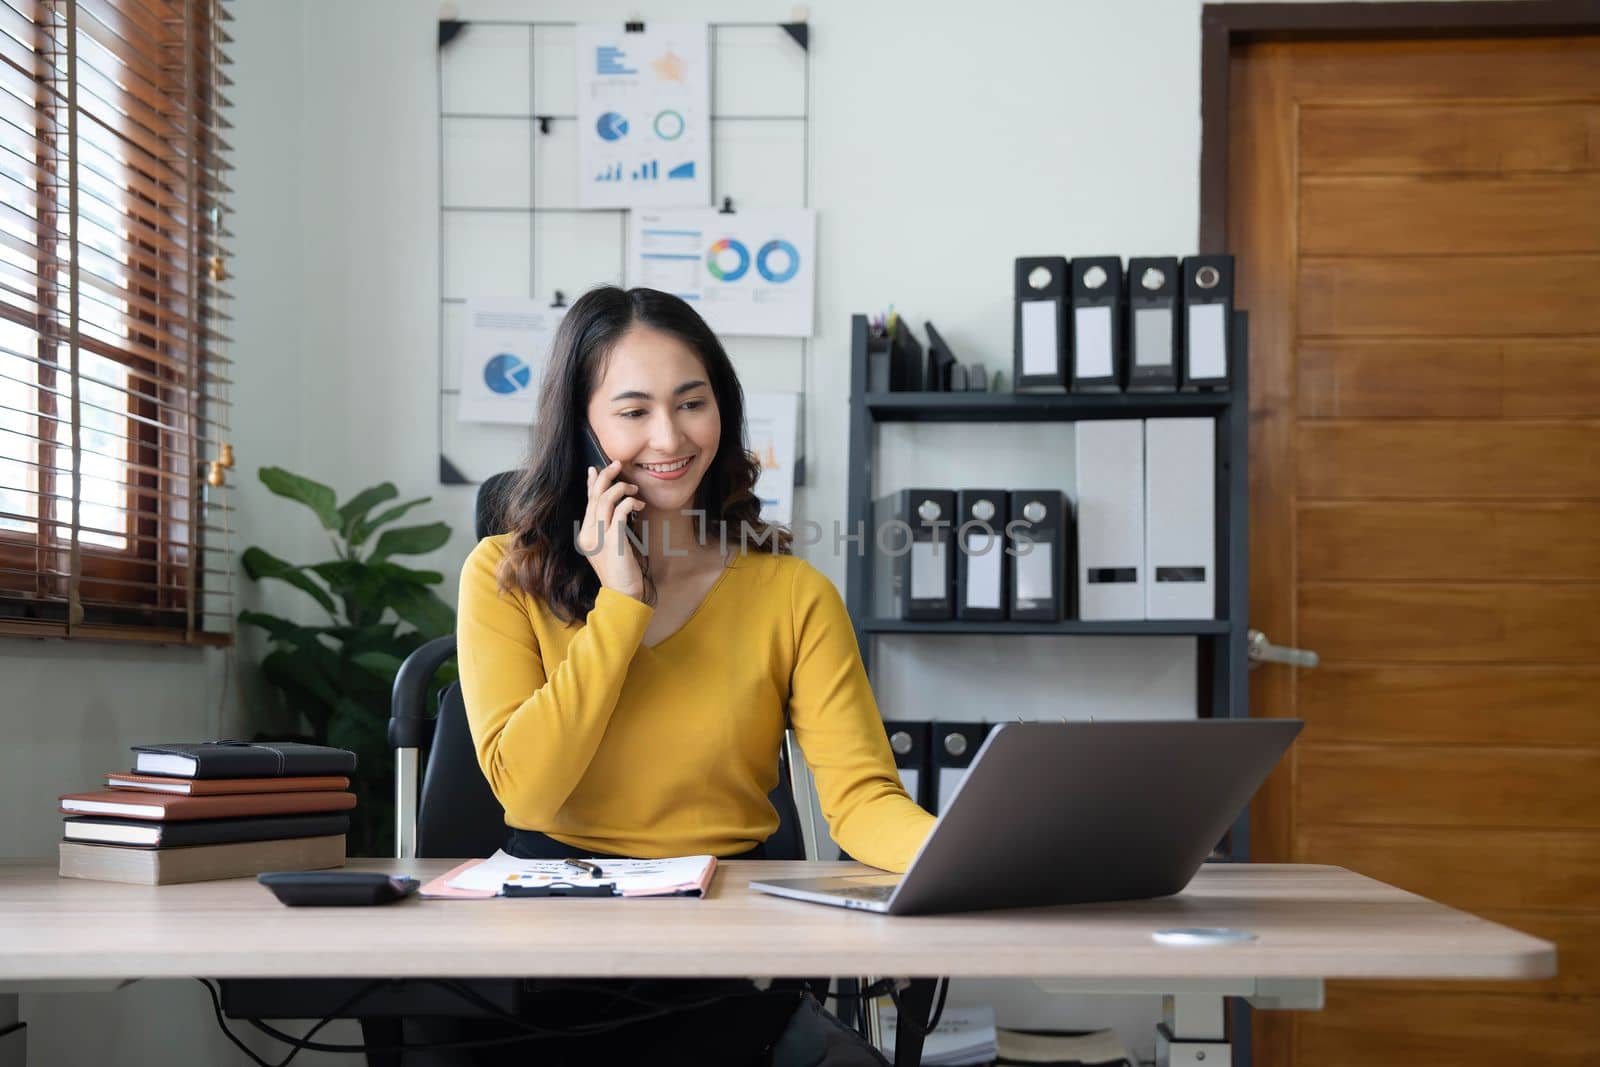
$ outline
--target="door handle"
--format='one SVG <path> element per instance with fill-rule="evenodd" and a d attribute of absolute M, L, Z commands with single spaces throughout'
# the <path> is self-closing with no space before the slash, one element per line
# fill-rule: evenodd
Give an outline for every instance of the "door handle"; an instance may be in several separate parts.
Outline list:
<path fill-rule="evenodd" d="M 1320 658 L 1316 652 L 1309 650 L 1273 645 L 1262 631 L 1250 629 L 1247 636 L 1247 654 L 1250 670 L 1263 663 L 1280 663 L 1303 668 L 1316 668 L 1319 664 Z"/>

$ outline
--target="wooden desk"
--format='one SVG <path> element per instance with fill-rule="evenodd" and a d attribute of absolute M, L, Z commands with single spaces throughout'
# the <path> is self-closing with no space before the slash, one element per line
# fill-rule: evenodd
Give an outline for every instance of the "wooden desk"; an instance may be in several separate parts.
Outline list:
<path fill-rule="evenodd" d="M 1319 1007 L 1322 979 L 1536 979 L 1555 973 L 1553 945 L 1339 868 L 1303 865 L 1206 865 L 1182 894 L 1158 900 L 933 917 L 890 917 L 769 897 L 749 890 L 749 878 L 851 872 L 861 867 L 842 863 L 731 862 L 721 865 L 708 900 L 409 900 L 382 908 L 286 909 L 252 879 L 157 887 L 58 879 L 53 864 L 0 864 L 0 989 L 34 981 L 151 977 L 562 976 L 718 976 L 804 974 L 1049 978 L 1053 988 L 1155 991 L 1251 996 L 1270 1006 Z M 1253 943 L 1216 947 L 1167 947 L 1151 940 L 1155 929 L 1196 926 L 1242 927 L 1258 935 Z M 351 868 L 405 873 L 426 879 L 455 865 L 453 860 L 352 861 Z"/>

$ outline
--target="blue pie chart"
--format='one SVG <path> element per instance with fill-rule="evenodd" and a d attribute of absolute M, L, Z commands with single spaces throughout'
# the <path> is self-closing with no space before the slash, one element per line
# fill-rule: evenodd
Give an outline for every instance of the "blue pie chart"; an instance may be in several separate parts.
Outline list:
<path fill-rule="evenodd" d="M 760 249 L 756 258 L 758 272 L 770 283 L 779 284 L 789 281 L 797 274 L 800 264 L 798 252 L 793 244 L 783 239 L 776 239 L 766 242 Z M 774 266 L 774 258 L 778 260 L 779 266 Z"/>
<path fill-rule="evenodd" d="M 615 112 L 606 112 L 600 116 L 597 122 L 597 132 L 602 139 L 608 141 L 618 141 L 627 134 L 629 129 L 629 124 L 624 116 Z"/>
<path fill-rule="evenodd" d="M 517 356 L 509 353 L 501 353 L 494 356 L 484 365 L 484 382 L 493 393 L 505 395 L 514 394 L 526 389 L 531 383 L 531 368 Z"/>

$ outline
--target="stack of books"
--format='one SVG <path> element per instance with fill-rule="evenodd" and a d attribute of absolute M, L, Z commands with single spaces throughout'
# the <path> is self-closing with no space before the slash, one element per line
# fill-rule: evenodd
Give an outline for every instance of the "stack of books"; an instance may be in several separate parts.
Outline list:
<path fill-rule="evenodd" d="M 357 756 L 347 750 L 297 743 L 210 742 L 136 746 L 133 772 L 107 774 L 103 791 L 62 795 L 59 808 L 65 816 L 59 868 L 60 876 L 157 885 L 249 876 L 268 870 L 310 870 L 343 866 L 345 858 L 345 836 L 356 798 L 348 789 Z"/>

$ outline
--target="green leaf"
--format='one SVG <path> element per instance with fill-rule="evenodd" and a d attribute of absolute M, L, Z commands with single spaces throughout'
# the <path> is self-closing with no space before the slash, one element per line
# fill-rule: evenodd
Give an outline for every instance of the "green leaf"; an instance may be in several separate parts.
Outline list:
<path fill-rule="evenodd" d="M 413 586 L 390 586 L 391 604 L 401 619 L 415 627 L 424 637 L 429 639 L 453 633 L 455 628 L 455 617 L 453 609 L 430 590 Z"/>
<path fill-rule="evenodd" d="M 273 493 L 304 504 L 314 510 L 325 529 L 340 530 L 342 524 L 334 490 L 325 485 L 292 473 L 281 467 L 262 467 L 259 472 L 260 481 Z"/>
<path fill-rule="evenodd" d="M 343 699 L 338 703 L 329 722 L 328 743 L 336 747 L 345 748 L 358 753 L 358 767 L 363 769 L 362 778 L 374 773 L 383 766 L 382 755 L 387 748 L 388 709 L 386 705 L 381 713 L 374 709 L 349 699 Z"/>
<path fill-rule="evenodd" d="M 245 610 L 241 611 L 238 618 L 241 624 L 255 626 L 264 630 L 275 640 L 291 644 L 302 644 L 316 640 L 317 629 L 304 627 L 272 615 Z"/>
<path fill-rule="evenodd" d="M 376 675 L 391 682 L 401 667 L 402 660 L 393 655 L 379 651 L 368 651 L 355 654 L 350 658 L 353 662 Z"/>
<path fill-rule="evenodd" d="M 374 565 L 396 554 L 415 555 L 430 552 L 442 547 L 449 539 L 451 530 L 447 524 L 441 522 L 420 526 L 403 527 L 385 531 L 380 537 L 372 554 L 367 562 Z"/>
<path fill-rule="evenodd" d="M 336 605 L 327 592 L 318 585 L 304 569 L 279 559 L 253 545 L 242 554 L 241 561 L 248 575 L 254 580 L 273 578 L 284 581 L 309 594 L 331 614 L 336 612 Z"/>
<path fill-rule="evenodd" d="M 357 524 L 364 519 L 373 507 L 398 496 L 398 490 L 391 482 L 383 482 L 362 491 L 338 509 L 341 522 L 340 529 L 345 537 L 349 538 Z"/>
<path fill-rule="evenodd" d="M 328 633 L 342 643 L 344 653 L 352 657 L 357 653 L 371 651 L 384 651 L 393 654 L 409 651 L 405 646 L 408 635 L 398 635 L 399 623 L 390 622 L 362 627 L 346 627 L 330 628 Z"/>
<path fill-rule="evenodd" d="M 372 569 L 389 580 L 420 585 L 433 585 L 442 583 L 445 577 L 442 573 L 434 571 L 415 570 L 390 562 L 383 562 L 372 565 Z"/>
<path fill-rule="evenodd" d="M 373 519 L 356 523 L 349 535 L 350 543 L 354 546 L 364 544 L 371 534 L 384 525 L 401 517 L 413 508 L 432 501 L 430 496 L 409 501 L 386 510 Z"/>
<path fill-rule="evenodd" d="M 279 650 L 268 654 L 261 662 L 263 674 L 290 698 L 291 710 L 304 713 L 315 721 L 316 717 L 305 704 L 317 704 L 325 716 L 342 700 L 333 681 L 317 665 L 311 657 Z"/>

